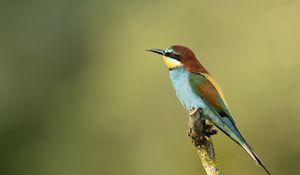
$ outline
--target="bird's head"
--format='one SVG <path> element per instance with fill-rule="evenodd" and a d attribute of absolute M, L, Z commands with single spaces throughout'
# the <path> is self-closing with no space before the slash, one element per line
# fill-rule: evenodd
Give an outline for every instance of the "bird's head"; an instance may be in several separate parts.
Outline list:
<path fill-rule="evenodd" d="M 162 55 L 165 62 L 169 70 L 172 70 L 180 67 L 184 67 L 188 70 L 192 71 L 196 71 L 207 72 L 197 59 L 193 52 L 188 48 L 184 46 L 176 45 L 174 45 L 164 50 L 160 49 L 150 49 L 146 51 L 148 51 L 156 53 Z"/>

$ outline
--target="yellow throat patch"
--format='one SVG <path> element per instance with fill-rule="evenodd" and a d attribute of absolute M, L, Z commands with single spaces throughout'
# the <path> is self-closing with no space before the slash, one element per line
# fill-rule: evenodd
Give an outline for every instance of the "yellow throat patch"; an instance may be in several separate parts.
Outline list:
<path fill-rule="evenodd" d="M 172 69 L 182 66 L 182 63 L 174 59 L 164 56 L 163 55 L 163 59 L 165 63 L 169 69 Z"/>

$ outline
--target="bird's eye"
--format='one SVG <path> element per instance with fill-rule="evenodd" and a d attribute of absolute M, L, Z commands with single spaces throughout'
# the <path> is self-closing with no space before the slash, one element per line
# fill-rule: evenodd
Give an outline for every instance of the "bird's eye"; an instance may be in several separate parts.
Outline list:
<path fill-rule="evenodd" d="M 171 52 L 172 53 L 169 53 L 170 58 L 171 57 L 174 57 L 175 55 L 175 54 Z"/>

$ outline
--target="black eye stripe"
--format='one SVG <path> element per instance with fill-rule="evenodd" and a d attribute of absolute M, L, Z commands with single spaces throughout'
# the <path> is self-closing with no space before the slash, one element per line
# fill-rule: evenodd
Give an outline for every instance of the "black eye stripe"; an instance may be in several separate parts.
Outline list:
<path fill-rule="evenodd" d="M 164 54 L 166 55 L 165 56 L 172 58 L 178 61 L 182 60 L 181 59 L 181 56 L 177 54 L 176 54 L 173 52 L 168 52 Z"/>

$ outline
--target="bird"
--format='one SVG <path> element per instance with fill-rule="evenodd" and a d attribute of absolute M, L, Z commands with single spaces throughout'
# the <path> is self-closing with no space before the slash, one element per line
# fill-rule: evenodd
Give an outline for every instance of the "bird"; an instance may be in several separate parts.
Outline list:
<path fill-rule="evenodd" d="M 169 77 L 171 80 L 172 85 L 180 102 L 183 106 L 190 114 L 195 113 L 197 109 L 201 109 L 202 116 L 205 116 L 207 120 L 219 129 L 240 146 L 251 156 L 253 160 L 265 170 L 267 174 L 272 175 L 258 156 L 240 133 L 232 116 L 224 95 L 220 86 L 210 73 L 207 70 L 198 60 L 192 50 L 187 47 L 179 45 L 174 45 L 164 50 L 156 48 L 148 49 L 146 50 L 163 56 L 163 59 L 169 71 Z"/>

